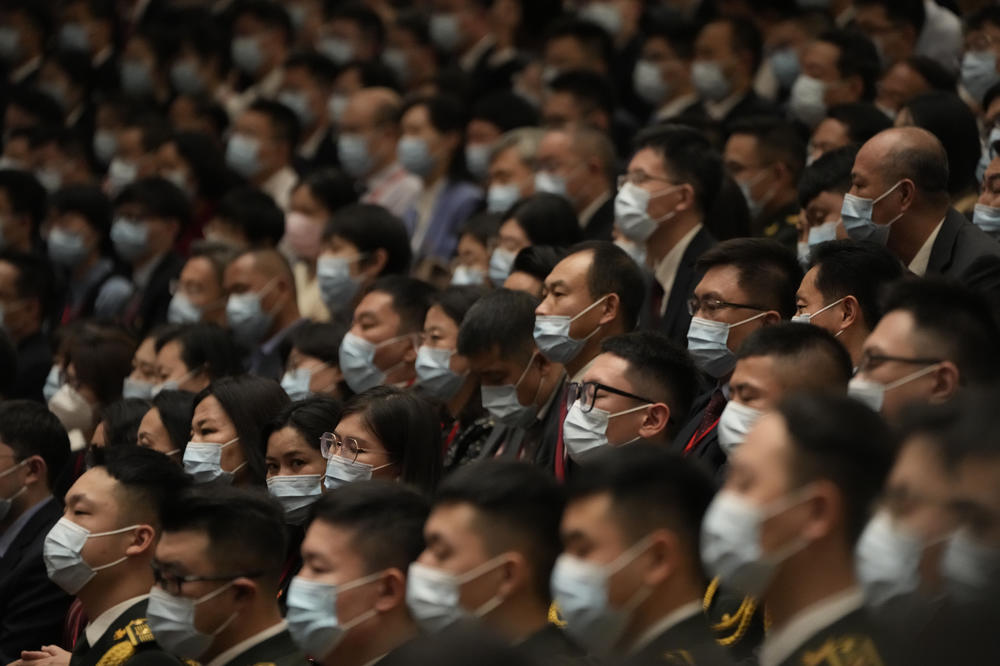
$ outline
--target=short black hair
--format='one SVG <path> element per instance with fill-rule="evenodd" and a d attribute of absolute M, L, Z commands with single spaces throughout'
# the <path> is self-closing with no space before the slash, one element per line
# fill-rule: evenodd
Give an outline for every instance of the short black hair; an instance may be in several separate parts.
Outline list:
<path fill-rule="evenodd" d="M 583 233 L 575 212 L 570 204 L 564 197 L 552 193 L 538 192 L 522 199 L 514 205 L 506 215 L 508 219 L 514 219 L 524 232 L 532 245 L 552 245 L 566 247 L 583 240 Z"/>
<path fill-rule="evenodd" d="M 800 208 L 806 208 L 816 197 L 825 192 L 836 192 L 842 194 L 846 193 L 851 188 L 851 180 L 850 175 L 858 149 L 854 144 L 826 152 L 810 165 L 805 168 L 798 183 L 798 201 Z"/>
<path fill-rule="evenodd" d="M 953 92 L 935 90 L 920 95 L 906 103 L 904 108 L 908 110 L 915 126 L 926 129 L 939 139 L 947 156 L 942 175 L 940 160 L 935 160 L 927 167 L 934 170 L 925 175 L 919 170 L 915 170 L 915 179 L 920 178 L 936 188 L 943 174 L 946 178 L 946 187 L 949 194 L 956 195 L 976 186 L 976 168 L 980 158 L 981 148 L 976 114 Z M 917 186 L 924 189 L 918 181 Z"/>
<path fill-rule="evenodd" d="M 749 294 L 755 306 L 777 310 L 785 320 L 795 313 L 796 293 L 802 277 L 802 271 L 793 252 L 775 240 L 758 238 L 738 238 L 722 242 L 706 251 L 697 261 L 696 270 L 702 275 L 711 268 L 729 266 L 735 267 L 739 273 L 738 286 Z"/>
<path fill-rule="evenodd" d="M 283 33 L 286 43 L 292 43 L 294 36 L 294 28 L 288 11 L 280 4 L 271 0 L 239 0 L 228 13 L 235 21 L 240 15 L 248 14 L 270 28 L 279 30 Z"/>
<path fill-rule="evenodd" d="M 797 488 L 814 481 L 827 480 L 836 485 L 842 495 L 845 527 L 849 545 L 853 546 L 869 519 L 873 503 L 881 491 L 893 463 L 895 448 L 892 434 L 882 418 L 866 406 L 849 397 L 827 393 L 794 393 L 779 404 L 777 410 L 791 439 L 792 453 L 789 472 Z"/>
<path fill-rule="evenodd" d="M 401 275 L 388 275 L 378 278 L 364 293 L 380 292 L 391 296 L 393 309 L 400 318 L 401 333 L 419 332 L 423 330 L 426 314 L 431 304 L 431 300 L 436 290 L 432 285 L 421 280 Z"/>
<path fill-rule="evenodd" d="M 667 529 L 676 535 L 693 570 L 701 575 L 700 538 L 702 520 L 715 492 L 714 484 L 704 471 L 693 462 L 656 446 L 627 446 L 623 447 L 606 447 L 589 463 L 581 466 L 567 483 L 568 506 L 577 500 L 605 493 L 610 496 L 612 511 L 626 539 L 634 545 L 656 529 Z"/>
<path fill-rule="evenodd" d="M 180 357 L 189 371 L 202 370 L 212 381 L 228 376 L 240 374 L 243 368 L 241 354 L 229 331 L 216 324 L 203 322 L 183 325 L 170 329 L 164 334 L 158 335 L 154 346 L 158 353 L 169 342 L 177 342 L 180 348 Z"/>
<path fill-rule="evenodd" d="M 505 90 L 498 90 L 485 95 L 477 100 L 471 109 L 470 120 L 484 120 L 496 126 L 502 133 L 522 127 L 535 127 L 538 123 L 538 112 L 530 103 L 515 93 Z"/>
<path fill-rule="evenodd" d="M 892 120 L 883 112 L 876 107 L 870 100 L 866 102 L 846 103 L 833 106 L 828 109 L 826 117 L 837 121 L 846 127 L 848 139 L 859 147 L 880 132 L 892 127 Z"/>
<path fill-rule="evenodd" d="M 18 365 L 17 354 L 13 343 L 6 331 L 0 328 L 0 399 L 4 398 L 12 391 L 18 372 Z"/>
<path fill-rule="evenodd" d="M 501 357 L 526 358 L 536 349 L 533 334 L 537 299 L 524 292 L 501 288 L 484 296 L 469 309 L 459 330 L 457 348 L 459 354 L 469 357 L 497 350 Z"/>
<path fill-rule="evenodd" d="M 28 172 L 14 169 L 0 169 L 0 188 L 6 196 L 12 211 L 16 215 L 24 215 L 29 219 L 31 226 L 31 236 L 33 242 L 38 239 L 39 227 L 44 220 L 47 210 L 47 194 L 45 189 L 33 174 Z"/>
<path fill-rule="evenodd" d="M 594 23 L 582 19 L 566 17 L 552 23 L 545 36 L 546 42 L 561 38 L 571 38 L 577 41 L 583 50 L 592 58 L 596 58 L 605 64 L 609 70 L 614 60 L 615 49 L 612 38 L 605 30 Z"/>
<path fill-rule="evenodd" d="M 63 112 L 59 104 L 51 96 L 32 85 L 21 83 L 10 88 L 6 93 L 8 106 L 16 106 L 37 121 L 38 125 L 45 126 L 60 126 L 63 122 Z"/>
<path fill-rule="evenodd" d="M 750 55 L 751 72 L 756 72 L 760 66 L 763 55 L 763 36 L 754 21 L 729 17 L 720 17 L 715 19 L 710 23 L 722 23 L 730 26 L 731 48 L 733 53 L 743 52 Z"/>
<path fill-rule="evenodd" d="M 877 50 L 871 40 L 864 34 L 855 30 L 834 29 L 823 32 L 817 39 L 830 44 L 838 48 L 838 56 L 836 66 L 841 78 L 845 79 L 854 76 L 860 77 L 863 85 L 862 99 L 868 101 L 874 100 L 876 92 L 876 84 L 881 72 L 880 61 Z"/>
<path fill-rule="evenodd" d="M 39 255 L 12 251 L 0 251 L 0 261 L 10 264 L 18 273 L 14 285 L 18 299 L 34 300 L 38 302 L 41 321 L 45 322 L 53 297 L 53 278 L 51 264 Z"/>
<path fill-rule="evenodd" d="M 882 315 L 880 303 L 881 292 L 889 285 L 903 276 L 904 269 L 897 257 L 882 245 L 869 241 L 855 241 L 846 239 L 824 242 L 813 248 L 809 268 L 816 267 L 815 286 L 826 302 L 832 302 L 852 294 L 858 301 L 865 326 L 870 330 L 875 327 Z"/>
<path fill-rule="evenodd" d="M 591 262 L 587 276 L 588 291 L 591 298 L 596 299 L 612 293 L 617 294 L 619 298 L 623 323 L 626 331 L 634 329 L 637 324 L 644 297 L 645 284 L 642 271 L 633 259 L 621 248 L 610 241 L 585 241 L 569 248 L 568 256 L 579 253 L 587 252 L 591 253 Z"/>
<path fill-rule="evenodd" d="M 652 39 L 662 39 L 667 43 L 678 59 L 685 61 L 692 61 L 694 53 L 694 44 L 697 32 L 694 26 L 684 19 L 675 19 L 672 15 L 670 20 L 665 20 L 649 17 L 645 19 L 647 24 L 644 33 L 644 43 Z"/>
<path fill-rule="evenodd" d="M 610 353 L 628 362 L 629 366 L 627 373 L 633 383 L 641 386 L 644 397 L 662 402 L 670 408 L 671 414 L 666 433 L 672 437 L 683 424 L 688 414 L 699 386 L 699 375 L 693 360 L 686 350 L 660 331 L 639 330 L 608 338 L 602 342 L 601 353 Z"/>
<path fill-rule="evenodd" d="M 567 248 L 548 245 L 531 245 L 519 251 L 514 260 L 511 267 L 511 273 L 522 272 L 527 274 L 542 282 L 560 261 L 567 256 Z"/>
<path fill-rule="evenodd" d="M 914 28 L 915 34 L 919 35 L 926 20 L 926 10 L 923 0 L 854 0 L 855 7 L 882 7 L 889 21 L 895 24 L 907 24 Z"/>
<path fill-rule="evenodd" d="M 49 489 L 54 490 L 58 479 L 71 455 L 69 439 L 66 431 L 56 416 L 42 403 L 26 400 L 0 401 L 0 441 L 13 449 L 15 460 L 19 462 L 31 456 L 39 456 L 45 461 L 47 469 L 47 480 Z"/>
<path fill-rule="evenodd" d="M 460 467 L 441 484 L 433 503 L 435 508 L 442 505 L 467 504 L 472 506 L 478 514 L 474 526 L 482 539 L 489 557 L 496 556 L 508 550 L 518 550 L 530 564 L 533 576 L 532 585 L 535 596 L 547 603 L 551 600 L 550 587 L 551 571 L 562 549 L 558 532 L 564 504 L 563 491 L 551 476 L 535 466 L 516 461 L 482 460 Z"/>
<path fill-rule="evenodd" d="M 485 287 L 476 285 L 463 285 L 461 286 L 451 286 L 433 295 L 431 300 L 432 306 L 437 306 L 459 327 L 468 311 L 481 298 L 490 291 Z"/>
<path fill-rule="evenodd" d="M 310 447 L 318 451 L 320 450 L 320 439 L 324 433 L 332 431 L 341 418 L 343 406 L 339 400 L 325 396 L 311 396 L 304 399 L 287 404 L 271 422 L 266 426 L 264 436 L 265 443 L 272 434 L 286 427 L 294 429 Z"/>
<path fill-rule="evenodd" d="M 964 27 L 965 31 L 973 31 L 983 29 L 988 24 L 1000 28 L 1000 7 L 993 5 L 989 5 L 967 14 L 964 18 Z"/>
<path fill-rule="evenodd" d="M 337 19 L 350 21 L 356 24 L 366 39 L 375 43 L 376 51 L 380 51 L 385 41 L 385 27 L 378 13 L 359 2 L 325 2 L 323 11 L 325 22 L 329 22 Z"/>
<path fill-rule="evenodd" d="M 164 532 L 194 531 L 204 533 L 208 538 L 208 546 L 205 553 L 218 569 L 216 573 L 228 575 L 252 575 L 266 583 L 268 592 L 276 593 L 281 570 L 285 560 L 287 539 L 283 509 L 274 499 L 258 490 L 250 490 L 214 484 L 188 488 L 167 503 L 162 520 Z"/>
<path fill-rule="evenodd" d="M 406 485 L 382 480 L 368 480 L 348 484 L 323 494 L 312 507 L 310 522 L 316 521 L 353 531 L 352 545 L 364 561 L 365 574 L 392 568 L 397 569 L 405 574 L 410 564 L 417 559 L 424 548 L 423 527 L 429 512 L 429 502 L 425 497 Z"/>
<path fill-rule="evenodd" d="M 805 166 L 806 156 L 806 145 L 796 125 L 789 121 L 778 118 L 766 117 L 750 117 L 732 123 L 729 128 L 729 135 L 745 135 L 753 137 L 756 141 L 756 153 L 763 164 L 781 163 L 788 169 L 794 181 L 798 180 Z"/>
<path fill-rule="evenodd" d="M 143 418 L 150 408 L 150 404 L 147 400 L 140 398 L 123 398 L 112 403 L 104 408 L 101 413 L 100 418 L 104 426 L 104 434 L 107 447 L 136 446 L 138 438 L 138 428 Z"/>
<path fill-rule="evenodd" d="M 937 414 L 945 424 L 940 433 L 942 441 L 941 453 L 945 463 L 950 469 L 954 469 L 960 463 L 970 458 L 1000 459 L 1000 441 L 996 436 L 1000 422 L 1000 414 L 996 408 L 997 400 L 1000 396 L 996 386 L 986 388 L 966 390 L 960 398 L 941 405 L 934 405 L 925 410 L 931 414 Z"/>
<path fill-rule="evenodd" d="M 339 69 L 333 61 L 323 54 L 311 51 L 292 53 L 285 61 L 283 66 L 286 71 L 290 69 L 302 69 L 318 86 L 329 88 L 336 77 Z"/>
<path fill-rule="evenodd" d="M 98 237 L 102 238 L 107 236 L 110 229 L 113 212 L 111 202 L 99 187 L 90 185 L 69 185 L 55 192 L 51 201 L 52 211 L 57 214 L 76 213 L 82 216 L 84 220 L 95 232 Z"/>
<path fill-rule="evenodd" d="M 225 222 L 239 228 L 246 237 L 251 248 L 275 247 L 283 237 L 285 228 L 283 212 L 270 196 L 257 188 L 246 186 L 231 189 L 218 203 L 218 216 Z"/>
<path fill-rule="evenodd" d="M 400 121 L 408 111 L 417 107 L 424 107 L 431 125 L 436 131 L 442 134 L 455 133 L 459 139 L 457 146 L 450 156 L 451 160 L 449 176 L 456 180 L 460 180 L 466 177 L 464 154 L 464 136 L 468 120 L 467 109 L 462 99 L 450 93 L 439 93 L 431 95 L 420 95 L 405 99 L 399 111 L 396 119 Z"/>
<path fill-rule="evenodd" d="M 949 92 L 956 94 L 957 79 L 955 75 L 934 59 L 923 55 L 912 55 L 904 61 L 907 66 L 921 76 L 933 90 Z"/>
<path fill-rule="evenodd" d="M 279 102 L 267 99 L 258 98 L 247 107 L 247 111 L 258 113 L 267 117 L 276 140 L 287 144 L 290 156 L 298 143 L 301 130 L 298 118 L 292 110 Z"/>
<path fill-rule="evenodd" d="M 610 118 L 614 113 L 616 102 L 614 87 L 608 76 L 591 70 L 576 69 L 564 72 L 555 77 L 548 86 L 549 90 L 554 93 L 565 93 L 572 96 L 581 114 L 586 115 L 595 111 L 602 111 Z"/>
<path fill-rule="evenodd" d="M 296 186 L 305 186 L 312 195 L 331 215 L 358 201 L 359 193 L 354 181 L 342 171 L 336 168 L 319 168 L 311 171 L 302 178 Z"/>
<path fill-rule="evenodd" d="M 499 228 L 503 220 L 501 215 L 496 213 L 480 212 L 469 217 L 460 229 L 459 236 L 469 235 L 484 247 L 489 247 L 490 241 L 498 236 Z"/>
<path fill-rule="evenodd" d="M 319 359 L 329 365 L 339 367 L 339 350 L 340 344 L 348 329 L 345 324 L 337 322 L 307 322 L 295 330 L 292 334 L 292 348 L 297 349 L 300 353 Z"/>
<path fill-rule="evenodd" d="M 123 487 L 125 497 L 119 498 L 119 505 L 126 515 L 150 520 L 156 528 L 164 521 L 165 507 L 182 491 L 190 485 L 191 479 L 178 465 L 161 452 L 136 446 L 92 448 L 88 461 L 92 468 L 101 467 Z"/>
<path fill-rule="evenodd" d="M 742 344 L 736 354 L 737 359 L 765 356 L 783 360 L 794 365 L 802 374 L 802 385 L 793 387 L 797 390 L 808 389 L 846 391 L 848 382 L 853 374 L 853 364 L 845 347 L 829 332 L 821 327 L 795 322 L 783 322 L 776 325 L 764 327 L 753 331 Z"/>
<path fill-rule="evenodd" d="M 914 330 L 918 335 L 917 347 L 924 347 L 919 355 L 953 361 L 959 371 L 961 385 L 988 385 L 1000 378 L 1000 350 L 996 345 L 1000 332 L 987 300 L 979 294 L 961 285 L 939 277 L 906 278 L 896 282 L 887 291 L 882 306 L 884 315 L 896 310 L 909 313 L 914 322 Z"/>
<path fill-rule="evenodd" d="M 190 200 L 180 188 L 172 182 L 160 177 L 149 177 L 134 182 L 126 186 L 116 198 L 114 203 L 116 208 L 129 204 L 133 204 L 141 207 L 146 215 L 176 221 L 181 232 L 191 222 L 192 212 Z"/>
<path fill-rule="evenodd" d="M 172 390 L 162 390 L 151 399 L 152 408 L 157 409 L 161 421 L 166 430 L 173 447 L 183 453 L 190 438 L 193 407 L 194 394 L 188 391 Z"/>
<path fill-rule="evenodd" d="M 664 170 L 678 182 L 690 184 L 695 191 L 695 197 L 699 210 L 704 214 L 710 210 L 718 195 L 722 182 L 723 172 L 722 161 L 704 133 L 683 125 L 668 124 L 644 129 L 635 137 L 634 146 L 636 151 L 647 148 L 656 152 L 663 162 Z"/>
<path fill-rule="evenodd" d="M 342 207 L 328 223 L 323 234 L 324 241 L 337 236 L 355 245 L 360 254 L 367 255 L 361 262 L 369 262 L 371 253 L 377 249 L 385 249 L 387 256 L 381 275 L 408 274 L 412 257 L 412 250 L 407 229 L 403 221 L 381 206 L 361 203 Z"/>

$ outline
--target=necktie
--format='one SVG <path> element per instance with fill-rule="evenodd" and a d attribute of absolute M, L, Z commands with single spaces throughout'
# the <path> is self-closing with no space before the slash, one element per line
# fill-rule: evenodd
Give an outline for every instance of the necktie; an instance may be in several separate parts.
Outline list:
<path fill-rule="evenodd" d="M 554 471 L 557 481 L 561 482 L 565 481 L 566 472 L 565 447 L 563 437 L 563 424 L 567 415 L 568 409 L 567 403 L 569 390 L 569 384 L 567 381 L 562 390 L 560 396 L 560 408 L 559 415 L 558 434 L 554 459 Z"/>
<path fill-rule="evenodd" d="M 720 418 L 727 401 L 724 395 L 720 389 L 716 389 L 713 393 L 703 413 L 703 416 L 696 431 L 685 447 L 684 451 L 684 455 L 690 455 L 697 445 L 710 431 L 716 427 Z"/>

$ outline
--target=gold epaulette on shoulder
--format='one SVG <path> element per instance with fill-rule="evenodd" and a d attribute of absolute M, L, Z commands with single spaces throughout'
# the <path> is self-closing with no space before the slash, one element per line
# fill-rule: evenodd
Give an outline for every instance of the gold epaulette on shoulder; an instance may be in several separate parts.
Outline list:
<path fill-rule="evenodd" d="M 97 666 L 119 666 L 131 658 L 142 645 L 155 642 L 155 638 L 145 618 L 131 620 L 124 628 L 116 630 L 113 635 L 113 639 L 117 642 L 97 661 Z"/>
<path fill-rule="evenodd" d="M 155 642 L 155 638 L 146 618 L 140 618 L 131 621 L 125 628 L 125 631 L 131 644 L 137 647 L 143 644 Z"/>
<path fill-rule="evenodd" d="M 754 613 L 757 608 L 757 603 L 752 597 L 744 597 L 738 609 L 733 613 L 723 613 L 720 621 L 711 625 L 712 631 L 717 634 L 728 634 L 716 637 L 717 643 L 725 647 L 731 646 L 743 638 L 750 626 Z M 703 609 L 707 616 L 717 593 L 720 579 L 716 577 L 710 582 L 703 599 Z"/>
<path fill-rule="evenodd" d="M 252 666 L 275 666 L 277 665 L 273 662 L 257 662 Z"/>
<path fill-rule="evenodd" d="M 97 666 L 120 666 L 130 659 L 136 652 L 135 646 L 130 642 L 124 640 L 113 645 L 97 662 Z"/>
<path fill-rule="evenodd" d="M 691 653 L 686 650 L 668 651 L 662 655 L 663 664 L 682 666 L 697 666 Z"/>
<path fill-rule="evenodd" d="M 202 665 L 198 662 L 192 659 L 186 659 L 186 658 L 181 660 L 184 665 L 187 666 L 200 666 Z"/>
<path fill-rule="evenodd" d="M 554 600 L 550 605 L 548 613 L 548 622 L 559 627 L 566 627 L 566 622 L 561 617 L 558 606 Z"/>
<path fill-rule="evenodd" d="M 873 641 L 869 636 L 861 635 L 846 635 L 828 639 L 824 644 L 814 651 L 807 651 L 802 655 L 801 664 L 805 666 L 838 666 L 842 664 L 848 664 L 862 666 L 883 666 L 883 661 Z"/>

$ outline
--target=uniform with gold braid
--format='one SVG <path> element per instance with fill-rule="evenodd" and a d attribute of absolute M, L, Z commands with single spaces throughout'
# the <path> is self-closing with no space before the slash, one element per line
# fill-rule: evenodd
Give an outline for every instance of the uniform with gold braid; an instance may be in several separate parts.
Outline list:
<path fill-rule="evenodd" d="M 708 586 L 703 601 L 703 608 L 718 644 L 728 649 L 738 662 L 751 658 L 763 641 L 766 626 L 763 608 L 753 598 L 737 595 L 719 587 L 719 578 L 714 578 Z"/>
<path fill-rule="evenodd" d="M 93 645 L 89 645 L 85 635 L 82 633 L 71 656 L 70 666 L 157 666 L 197 666 L 196 662 L 183 662 L 161 649 L 157 643 L 145 617 L 147 602 L 143 600 L 132 606 L 120 615 Z"/>

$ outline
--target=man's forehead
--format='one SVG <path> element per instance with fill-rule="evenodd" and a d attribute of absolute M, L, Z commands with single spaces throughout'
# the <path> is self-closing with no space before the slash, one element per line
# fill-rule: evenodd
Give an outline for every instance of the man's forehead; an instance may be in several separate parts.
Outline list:
<path fill-rule="evenodd" d="M 625 359 L 608 351 L 598 355 L 584 374 L 583 381 L 588 382 L 597 382 L 627 391 L 630 384 L 625 375 L 631 368 L 630 363 Z"/>

